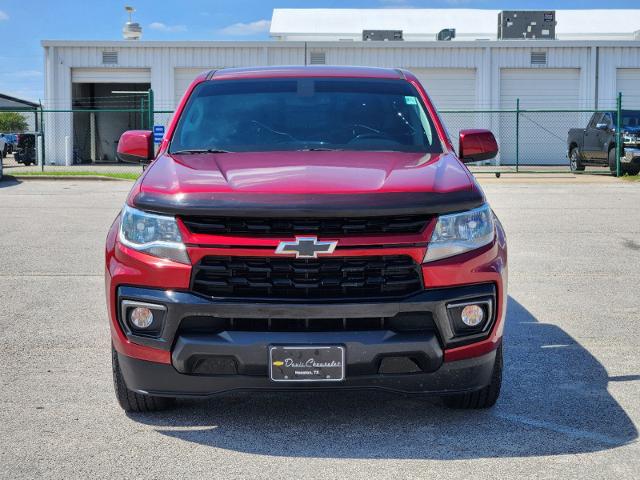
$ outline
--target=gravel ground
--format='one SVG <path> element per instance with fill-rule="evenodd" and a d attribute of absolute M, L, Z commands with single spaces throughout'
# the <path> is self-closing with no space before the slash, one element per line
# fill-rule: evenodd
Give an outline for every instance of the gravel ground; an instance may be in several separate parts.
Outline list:
<path fill-rule="evenodd" d="M 131 184 L 124 182 L 50 181 L 0 182 L 0 478 L 83 478 L 92 477 L 201 478 L 456 478 L 636 478 L 640 467 L 638 428 L 640 421 L 640 347 L 638 298 L 640 242 L 640 185 L 619 181 L 580 181 L 569 177 L 551 182 L 486 180 L 484 190 L 508 232 L 510 253 L 510 293 L 505 350 L 506 367 L 502 397 L 491 411 L 465 412 L 445 410 L 438 401 L 380 393 L 235 394 L 201 402 L 183 401 L 177 409 L 165 413 L 125 415 L 116 404 L 112 388 L 108 329 L 103 288 L 103 239 Z"/>

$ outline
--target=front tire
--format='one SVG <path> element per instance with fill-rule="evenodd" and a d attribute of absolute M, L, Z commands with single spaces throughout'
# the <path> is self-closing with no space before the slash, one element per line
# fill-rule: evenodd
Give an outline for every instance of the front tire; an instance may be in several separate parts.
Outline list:
<path fill-rule="evenodd" d="M 638 175 L 640 172 L 640 165 L 634 165 L 629 165 L 624 168 L 624 172 L 628 175 L 633 176 Z"/>
<path fill-rule="evenodd" d="M 569 156 L 570 162 L 570 168 L 572 172 L 583 171 L 585 170 L 585 166 L 582 164 L 579 151 L 577 147 L 571 149 Z"/>
<path fill-rule="evenodd" d="M 127 388 L 118 361 L 118 355 L 112 344 L 112 362 L 113 380 L 116 397 L 122 409 L 128 412 L 148 412 L 162 410 L 169 408 L 174 405 L 175 399 L 171 398 L 146 395 L 135 392 Z"/>
<path fill-rule="evenodd" d="M 456 394 L 448 396 L 443 399 L 445 405 L 450 408 L 457 409 L 485 409 L 493 407 L 498 399 L 500 394 L 502 379 L 503 363 L 502 344 L 496 351 L 495 361 L 491 381 L 488 385 L 478 391 L 460 394 Z"/>
<path fill-rule="evenodd" d="M 609 150 L 608 156 L 608 160 L 610 171 L 612 176 L 617 177 L 617 169 L 616 154 L 616 150 L 617 149 L 613 148 Z M 621 175 L 623 174 L 622 167 L 621 165 Z"/>

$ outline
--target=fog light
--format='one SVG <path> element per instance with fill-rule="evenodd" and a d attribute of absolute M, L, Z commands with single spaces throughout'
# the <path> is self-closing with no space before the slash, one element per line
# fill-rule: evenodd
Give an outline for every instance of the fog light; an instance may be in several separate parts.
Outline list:
<path fill-rule="evenodd" d="M 141 329 L 145 329 L 152 325 L 153 321 L 153 312 L 149 308 L 145 307 L 135 307 L 131 312 L 130 317 L 130 321 L 133 326 Z"/>
<path fill-rule="evenodd" d="M 475 327 L 481 324 L 484 319 L 484 312 L 482 307 L 478 305 L 472 304 L 464 307 L 461 313 L 461 319 L 464 324 L 470 327 Z"/>

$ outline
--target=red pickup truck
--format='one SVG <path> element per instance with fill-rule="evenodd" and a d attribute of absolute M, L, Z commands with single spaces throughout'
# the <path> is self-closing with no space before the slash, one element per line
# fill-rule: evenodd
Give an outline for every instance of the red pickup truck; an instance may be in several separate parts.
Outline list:
<path fill-rule="evenodd" d="M 427 94 L 414 75 L 404 70 L 351 67 L 272 67 L 210 71 L 197 77 L 186 93 L 156 154 L 151 131 L 125 132 L 117 149 L 122 160 L 150 163 L 133 187 L 106 240 L 106 286 L 112 343 L 114 384 L 119 403 L 126 411 L 145 411 L 168 407 L 177 397 L 204 397 L 237 390 L 383 389 L 396 392 L 441 395 L 447 405 L 459 408 L 490 408 L 499 396 L 502 368 L 502 340 L 507 294 L 507 259 L 505 233 L 473 176 L 463 163 L 495 157 L 498 148 L 492 133 L 482 130 L 462 130 L 456 150 Z"/>

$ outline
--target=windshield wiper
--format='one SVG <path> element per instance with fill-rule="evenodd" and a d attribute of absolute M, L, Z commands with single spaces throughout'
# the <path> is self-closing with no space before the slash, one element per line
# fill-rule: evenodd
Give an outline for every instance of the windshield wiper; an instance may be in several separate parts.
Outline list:
<path fill-rule="evenodd" d="M 185 149 L 176 151 L 168 152 L 171 154 L 178 155 L 193 154 L 216 153 L 234 153 L 227 150 L 212 148 L 207 149 Z"/>

